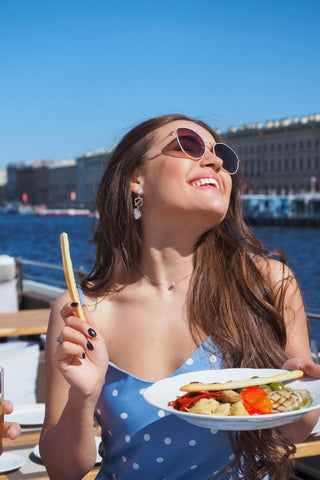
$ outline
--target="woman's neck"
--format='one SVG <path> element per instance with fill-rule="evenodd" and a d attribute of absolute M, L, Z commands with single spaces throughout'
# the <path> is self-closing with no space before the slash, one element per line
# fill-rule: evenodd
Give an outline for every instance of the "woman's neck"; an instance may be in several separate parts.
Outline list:
<path fill-rule="evenodd" d="M 193 270 L 193 249 L 190 248 L 188 252 L 185 249 L 183 252 L 168 246 L 161 248 L 153 246 L 149 246 L 144 245 L 142 252 L 142 258 L 139 267 L 139 272 L 151 285 L 165 287 L 169 290 L 172 290 L 177 285 L 191 277 Z"/>

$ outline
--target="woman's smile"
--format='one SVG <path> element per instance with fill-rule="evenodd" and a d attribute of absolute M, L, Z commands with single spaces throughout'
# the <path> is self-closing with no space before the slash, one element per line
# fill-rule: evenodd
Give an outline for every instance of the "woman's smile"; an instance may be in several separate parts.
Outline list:
<path fill-rule="evenodd" d="M 220 182 L 218 176 L 214 175 L 209 175 L 211 176 L 199 176 L 193 179 L 189 182 L 191 186 L 202 190 L 206 190 L 213 191 L 216 193 L 220 193 Z"/>

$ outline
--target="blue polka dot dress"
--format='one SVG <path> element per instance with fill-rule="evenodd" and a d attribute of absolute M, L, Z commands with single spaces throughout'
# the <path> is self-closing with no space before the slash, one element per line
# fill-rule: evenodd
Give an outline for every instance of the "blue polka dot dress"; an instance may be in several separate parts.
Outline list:
<path fill-rule="evenodd" d="M 102 442 L 99 449 L 102 459 L 101 469 L 96 478 L 106 480 L 213 480 L 219 471 L 225 470 L 218 478 L 222 480 L 235 480 L 239 478 L 238 472 L 231 468 L 234 457 L 227 432 L 197 427 L 161 410 L 155 409 L 143 399 L 143 391 L 152 384 L 133 376 L 110 363 L 103 388 L 96 409 L 96 417 L 102 428 Z M 206 340 L 194 353 L 172 376 L 194 371 L 223 368 L 223 360 L 210 340 Z"/>

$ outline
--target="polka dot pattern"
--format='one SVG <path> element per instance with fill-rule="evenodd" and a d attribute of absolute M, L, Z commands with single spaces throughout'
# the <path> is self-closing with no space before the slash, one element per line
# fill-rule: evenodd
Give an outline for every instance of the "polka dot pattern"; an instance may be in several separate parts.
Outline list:
<path fill-rule="evenodd" d="M 108 370 L 105 383 L 97 407 L 103 427 L 102 436 L 105 442 L 101 451 L 105 450 L 106 461 L 102 462 L 100 479 L 120 479 L 131 478 L 135 480 L 156 478 L 160 480 L 171 480 L 179 478 L 186 480 L 205 480 L 213 478 L 213 471 L 221 471 L 234 460 L 229 438 L 226 432 L 196 427 L 161 409 L 157 409 L 148 404 L 143 397 L 145 390 L 150 386 L 152 382 L 145 382 L 110 364 Z M 212 355 L 215 351 L 214 346 L 202 345 L 173 375 L 208 369 L 223 368 L 219 355 Z M 237 475 L 230 474 L 231 470 L 227 473 L 223 473 L 218 480 L 236 480 Z M 207 445 L 204 453 L 203 445 Z"/>
<path fill-rule="evenodd" d="M 210 355 L 209 359 L 212 364 L 216 363 L 217 361 L 217 360 L 216 356 L 212 354 L 213 355 Z"/>

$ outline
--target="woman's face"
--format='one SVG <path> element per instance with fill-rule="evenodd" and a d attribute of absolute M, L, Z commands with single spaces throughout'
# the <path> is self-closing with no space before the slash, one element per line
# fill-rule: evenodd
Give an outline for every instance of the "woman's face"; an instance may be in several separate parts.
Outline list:
<path fill-rule="evenodd" d="M 140 185 L 143 189 L 144 204 L 142 208 L 143 221 L 151 218 L 157 222 L 188 221 L 203 223 L 204 228 L 210 228 L 220 223 L 227 213 L 231 193 L 232 181 L 230 174 L 222 169 L 222 160 L 213 153 L 208 147 L 201 159 L 195 160 L 186 155 L 180 148 L 175 136 L 166 137 L 171 131 L 182 127 L 192 129 L 200 135 L 204 141 L 212 144 L 216 143 L 211 134 L 203 127 L 193 122 L 187 121 L 174 121 L 156 130 L 144 165 L 140 168 L 131 185 L 131 191 L 136 192 Z"/>

